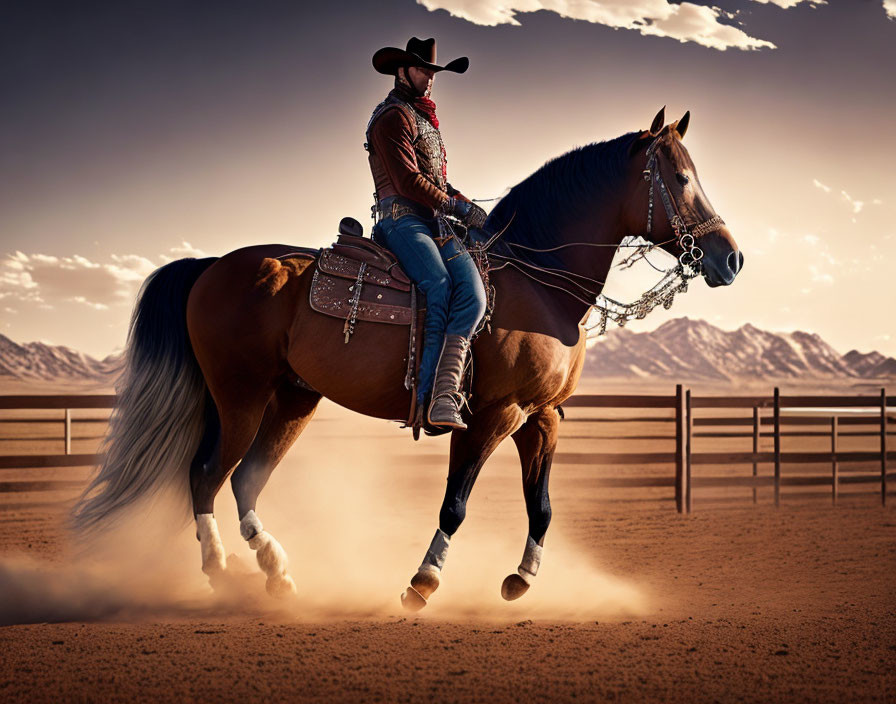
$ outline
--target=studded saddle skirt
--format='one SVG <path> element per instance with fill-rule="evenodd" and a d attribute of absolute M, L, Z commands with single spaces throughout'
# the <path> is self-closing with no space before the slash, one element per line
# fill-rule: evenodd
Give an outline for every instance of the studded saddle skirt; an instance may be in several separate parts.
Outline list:
<path fill-rule="evenodd" d="M 363 321 L 400 325 L 410 325 L 412 321 L 412 284 L 391 252 L 371 240 L 352 234 L 341 234 L 334 246 L 321 250 L 313 276 L 309 299 L 311 308 L 320 313 L 352 322 Z M 419 312 L 425 307 L 422 295 L 417 298 L 415 309 Z"/>

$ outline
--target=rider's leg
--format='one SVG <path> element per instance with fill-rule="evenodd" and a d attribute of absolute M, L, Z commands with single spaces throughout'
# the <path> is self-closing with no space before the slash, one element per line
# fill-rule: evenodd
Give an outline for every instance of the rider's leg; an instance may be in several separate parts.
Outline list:
<path fill-rule="evenodd" d="M 418 385 L 418 402 L 422 403 L 432 386 L 436 364 L 442 345 L 448 314 L 451 291 L 451 278 L 433 237 L 428 222 L 414 215 L 406 215 L 398 219 L 384 218 L 379 224 L 383 240 L 388 248 L 393 252 L 404 270 L 426 296 L 427 313 L 424 322 L 423 344 Z"/>
<path fill-rule="evenodd" d="M 440 248 L 440 253 L 452 279 L 452 291 L 445 337 L 440 354 L 428 416 L 429 424 L 460 429 L 466 428 L 460 413 L 461 399 L 460 390 L 465 362 L 471 336 L 486 310 L 486 296 L 480 276 L 471 256 L 456 238 L 452 238 Z"/>
<path fill-rule="evenodd" d="M 452 281 L 452 286 L 448 317 L 446 325 L 446 334 L 470 338 L 486 312 L 487 300 L 481 276 L 470 254 L 456 238 L 452 238 L 439 250 Z"/>

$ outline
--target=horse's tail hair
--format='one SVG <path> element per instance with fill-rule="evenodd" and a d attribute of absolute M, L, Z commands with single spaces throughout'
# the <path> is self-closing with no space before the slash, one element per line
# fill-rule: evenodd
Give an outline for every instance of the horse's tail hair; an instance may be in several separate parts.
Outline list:
<path fill-rule="evenodd" d="M 206 420 L 207 387 L 189 340 L 186 321 L 186 304 L 189 293 L 198 278 L 216 259 L 185 258 L 171 262 L 152 273 L 143 284 L 131 320 L 122 371 L 116 386 L 118 397 L 102 447 L 103 461 L 72 511 L 73 528 L 84 536 L 106 525 L 137 500 L 155 496 L 163 489 L 174 489 L 173 493 L 183 499 L 185 511 L 189 510 L 189 466 L 203 436 Z"/>

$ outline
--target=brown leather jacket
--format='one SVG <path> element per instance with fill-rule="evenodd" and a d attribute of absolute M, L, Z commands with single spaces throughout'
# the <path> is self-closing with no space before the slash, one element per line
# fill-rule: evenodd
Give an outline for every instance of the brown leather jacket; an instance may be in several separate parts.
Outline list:
<path fill-rule="evenodd" d="M 449 196 L 458 193 L 445 180 L 442 172 L 443 160 L 441 137 L 437 129 L 433 127 L 409 105 L 397 100 L 390 100 L 391 96 L 375 110 L 367 131 L 369 161 L 378 200 L 393 196 L 400 196 L 411 200 L 429 209 L 434 214 L 445 202 Z"/>

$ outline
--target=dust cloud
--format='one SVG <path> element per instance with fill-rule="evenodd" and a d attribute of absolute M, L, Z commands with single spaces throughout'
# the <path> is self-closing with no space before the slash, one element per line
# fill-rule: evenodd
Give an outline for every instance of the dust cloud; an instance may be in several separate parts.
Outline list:
<path fill-rule="evenodd" d="M 285 548 L 299 593 L 280 601 L 268 596 L 253 553 L 240 535 L 235 502 L 227 484 L 218 496 L 215 512 L 228 559 L 228 577 L 213 590 L 200 568 L 200 550 L 192 528 L 181 530 L 182 516 L 172 513 L 177 501 L 161 498 L 139 508 L 87 545 L 74 542 L 56 562 L 40 562 L 23 556 L 0 559 L 0 624 L 69 620 L 207 618 L 262 614 L 268 619 L 305 620 L 405 617 L 398 598 L 417 569 L 437 525 L 447 469 L 447 438 L 428 439 L 416 444 L 393 424 L 357 416 L 327 404 L 296 443 L 259 498 L 257 512 L 265 527 Z M 452 540 L 440 587 L 419 616 L 430 619 L 507 621 L 529 619 L 593 620 L 641 615 L 648 611 L 647 599 L 636 586 L 603 571 L 555 518 L 565 509 L 554 497 L 555 521 L 548 534 L 541 569 L 533 587 L 518 602 L 504 602 L 499 585 L 519 564 L 528 530 L 515 451 L 508 440 L 485 466 L 468 504 L 467 519 Z M 553 482 L 562 481 L 556 467 Z"/>

